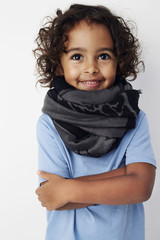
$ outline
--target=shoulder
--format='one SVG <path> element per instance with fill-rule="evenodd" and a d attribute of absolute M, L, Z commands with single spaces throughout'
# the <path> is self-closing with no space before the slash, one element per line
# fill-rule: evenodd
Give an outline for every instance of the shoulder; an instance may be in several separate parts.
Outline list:
<path fill-rule="evenodd" d="M 54 145 L 58 145 L 59 148 L 64 150 L 64 144 L 59 134 L 58 133 L 52 120 L 47 114 L 42 114 L 39 118 L 37 122 L 36 131 L 37 139 L 39 143 L 43 143 L 46 147 L 50 144 Z"/>
<path fill-rule="evenodd" d="M 38 159 L 39 169 L 48 172 L 57 174 L 61 176 L 69 178 L 70 177 L 68 169 L 68 160 L 64 145 L 59 135 L 56 130 L 53 122 L 51 118 L 46 114 L 42 114 L 39 118 L 37 122 L 37 129 L 36 129 L 38 145 Z"/>
<path fill-rule="evenodd" d="M 137 118 L 136 123 L 136 125 L 135 129 L 136 129 L 142 124 L 147 123 L 147 117 L 144 111 L 140 110 L 140 111 Z"/>
<path fill-rule="evenodd" d="M 51 134 L 53 137 L 53 135 L 58 136 L 58 134 L 55 128 L 54 124 L 52 120 L 49 116 L 50 115 L 44 114 L 42 114 L 39 118 L 37 122 L 36 130 L 37 136 L 37 137 L 40 136 L 44 136 L 46 134 Z"/>
<path fill-rule="evenodd" d="M 128 131 L 128 132 L 126 135 L 126 136 L 128 140 L 127 144 L 126 159 L 126 164 L 132 163 L 135 162 L 144 162 L 149 163 L 155 166 L 156 166 L 156 163 L 154 153 L 152 147 L 150 134 L 149 130 L 148 121 L 146 115 L 143 111 L 140 111 L 136 122 L 136 127 L 133 129 Z"/>
<path fill-rule="evenodd" d="M 130 138 L 131 141 L 133 139 L 136 134 L 145 133 L 149 135 L 149 129 L 147 117 L 145 113 L 145 111 L 144 113 L 141 109 L 136 120 L 136 123 L 135 128 L 132 129 L 127 132 L 129 133 L 125 134 Z"/>
<path fill-rule="evenodd" d="M 54 123 L 50 117 L 50 116 L 46 114 L 42 114 L 39 118 L 37 122 L 36 131 L 36 132 L 38 143 L 46 147 L 47 149 L 50 145 L 50 147 L 53 151 L 53 145 L 54 147 L 54 151 L 59 151 L 65 155 L 66 155 L 66 152 L 68 152 L 65 146 L 65 145 L 56 129 Z"/>
<path fill-rule="evenodd" d="M 48 127 L 51 126 L 52 126 L 53 123 L 52 122 L 51 118 L 46 114 L 42 114 L 39 118 L 37 122 L 37 128 L 39 129 L 40 127 L 40 130 L 42 126 L 47 126 L 45 127 L 49 126 Z"/>

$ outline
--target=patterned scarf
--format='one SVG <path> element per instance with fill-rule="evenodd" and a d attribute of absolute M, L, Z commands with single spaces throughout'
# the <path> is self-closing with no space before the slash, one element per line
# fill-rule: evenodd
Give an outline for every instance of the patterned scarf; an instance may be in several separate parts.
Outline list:
<path fill-rule="evenodd" d="M 42 111 L 50 116 L 59 134 L 67 148 L 78 154 L 88 156 L 99 157 L 107 153 L 117 147 L 127 130 L 135 127 L 136 121 L 139 111 L 138 103 L 140 91 L 132 89 L 132 86 L 124 80 L 122 81 L 115 81 L 115 84 L 111 88 L 102 90 L 92 91 L 85 91 L 76 89 L 68 84 L 63 77 L 57 77 L 53 84 L 53 88 L 48 91 L 45 98 Z"/>

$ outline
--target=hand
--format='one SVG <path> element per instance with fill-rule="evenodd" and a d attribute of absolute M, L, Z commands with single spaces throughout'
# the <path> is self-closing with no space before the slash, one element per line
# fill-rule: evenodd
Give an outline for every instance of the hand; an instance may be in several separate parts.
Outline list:
<path fill-rule="evenodd" d="M 38 198 L 44 208 L 45 206 L 49 211 L 54 210 L 63 206 L 68 203 L 67 197 L 69 197 L 69 194 L 67 194 L 67 188 L 66 186 L 67 180 L 62 177 L 61 177 L 58 175 L 49 173 L 42 171 L 38 171 L 38 175 L 42 178 L 46 180 L 47 180 L 44 185 L 43 183 L 36 191 L 37 196 L 38 194 Z"/>

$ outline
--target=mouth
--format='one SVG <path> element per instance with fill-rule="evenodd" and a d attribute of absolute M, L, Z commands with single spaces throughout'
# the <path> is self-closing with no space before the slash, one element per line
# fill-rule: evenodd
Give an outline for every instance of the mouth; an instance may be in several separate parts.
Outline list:
<path fill-rule="evenodd" d="M 96 88 L 100 86 L 102 84 L 103 80 L 96 80 L 98 79 L 94 80 L 96 79 L 93 79 L 89 80 L 81 81 L 79 82 L 85 86 L 85 87 L 89 88 L 93 89 L 91 88 Z"/>

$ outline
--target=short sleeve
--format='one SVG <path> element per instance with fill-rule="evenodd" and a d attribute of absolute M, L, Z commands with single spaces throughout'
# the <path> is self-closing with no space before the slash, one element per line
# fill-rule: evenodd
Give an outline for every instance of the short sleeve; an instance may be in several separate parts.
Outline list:
<path fill-rule="evenodd" d="M 41 170 L 59 175 L 66 178 L 69 178 L 69 173 L 67 165 L 67 160 L 66 162 L 65 156 L 63 152 L 63 147 L 61 141 L 60 143 L 60 138 L 54 126 L 52 121 L 48 115 L 44 114 L 39 118 L 39 119 L 37 123 L 36 134 L 37 132 L 38 148 L 38 169 Z M 39 179 L 39 183 L 45 180 L 43 180 L 43 179 Z"/>
<path fill-rule="evenodd" d="M 141 112 L 140 114 L 141 116 L 137 123 L 136 129 L 133 134 L 130 142 L 127 148 L 126 155 L 126 165 L 133 163 L 140 162 L 148 163 L 154 165 L 156 168 L 156 162 L 152 147 L 151 142 L 150 134 L 149 131 L 148 122 L 145 114 Z"/>

